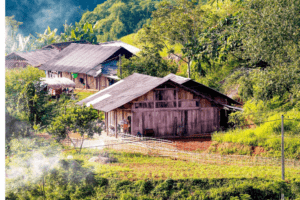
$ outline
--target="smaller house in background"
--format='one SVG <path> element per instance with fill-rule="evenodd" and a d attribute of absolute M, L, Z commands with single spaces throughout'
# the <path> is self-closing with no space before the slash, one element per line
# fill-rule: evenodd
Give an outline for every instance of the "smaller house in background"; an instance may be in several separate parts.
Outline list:
<path fill-rule="evenodd" d="M 106 127 L 117 127 L 120 122 L 128 122 L 130 126 L 129 132 L 134 135 L 142 134 L 159 138 L 194 137 L 198 137 L 209 136 L 213 132 L 220 129 L 223 123 L 221 113 L 224 108 L 229 106 L 235 108 L 232 104 L 239 104 L 226 96 L 214 90 L 200 84 L 194 83 L 197 88 L 188 87 L 183 84 L 191 80 L 171 74 L 163 78 L 154 77 L 141 74 L 135 73 L 121 80 L 115 84 L 77 103 L 79 105 L 83 105 L 84 103 L 88 106 L 92 105 L 94 109 L 105 112 L 105 121 Z"/>
<path fill-rule="evenodd" d="M 76 88 L 88 89 L 101 90 L 107 87 L 112 84 L 118 79 L 117 74 L 118 64 L 120 57 L 124 55 L 126 59 L 133 56 L 134 54 L 126 49 L 120 46 L 105 46 L 101 45 L 81 44 L 77 44 L 73 43 L 64 49 L 56 56 L 47 62 L 42 65 L 39 69 L 46 71 L 47 77 L 53 76 L 53 73 L 56 73 L 58 77 L 65 77 L 70 79 L 74 81 L 76 85 Z"/>
<path fill-rule="evenodd" d="M 48 45 L 45 46 L 38 50 L 25 52 L 15 52 L 11 53 L 6 56 L 5 57 L 5 67 L 8 69 L 23 67 L 23 68 L 29 65 L 31 66 L 38 67 L 43 64 L 45 63 L 57 55 L 62 50 L 68 46 L 73 43 L 87 44 L 91 44 L 90 43 L 84 40 L 82 41 L 73 41 L 69 42 L 55 43 Z"/>
<path fill-rule="evenodd" d="M 59 51 L 55 49 L 47 49 L 43 50 L 39 50 L 28 52 L 15 52 L 11 53 L 6 56 L 5 57 L 5 68 L 9 69 L 21 67 L 23 68 L 30 65 L 31 66 L 38 67 L 42 64 L 46 62 L 54 57 L 59 54 Z"/>
<path fill-rule="evenodd" d="M 75 83 L 71 80 L 67 78 L 61 77 L 63 78 L 43 78 L 41 79 L 41 83 L 45 86 L 45 90 L 50 92 L 48 93 L 53 96 L 58 96 L 62 93 L 64 92 L 67 94 L 69 94 L 75 87 Z"/>

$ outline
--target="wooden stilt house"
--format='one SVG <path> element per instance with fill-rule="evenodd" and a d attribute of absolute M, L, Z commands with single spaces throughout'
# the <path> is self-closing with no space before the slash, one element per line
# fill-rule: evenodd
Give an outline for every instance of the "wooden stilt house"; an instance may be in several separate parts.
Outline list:
<path fill-rule="evenodd" d="M 220 128 L 220 110 L 224 108 L 224 104 L 217 101 L 196 91 L 174 81 L 169 78 L 159 78 L 135 73 L 130 76 L 103 90 L 77 103 L 80 105 L 86 104 L 88 106 L 92 105 L 94 109 L 100 110 L 105 112 L 105 123 L 107 128 L 111 126 L 116 127 L 121 121 L 128 120 L 131 128 L 130 133 L 134 135 L 142 134 L 159 138 L 167 138 L 187 136 L 199 136 L 212 133 Z"/>
<path fill-rule="evenodd" d="M 121 56 L 125 56 L 126 58 L 130 58 L 134 54 L 126 49 L 120 46 L 107 46 L 87 44 L 78 44 L 72 43 L 61 51 L 59 54 L 52 59 L 42 65 L 39 69 L 46 71 L 47 77 L 55 76 L 58 77 L 65 77 L 70 79 L 74 81 L 76 85 L 76 88 L 88 89 L 101 90 L 116 82 L 118 80 L 117 73 L 118 63 Z"/>

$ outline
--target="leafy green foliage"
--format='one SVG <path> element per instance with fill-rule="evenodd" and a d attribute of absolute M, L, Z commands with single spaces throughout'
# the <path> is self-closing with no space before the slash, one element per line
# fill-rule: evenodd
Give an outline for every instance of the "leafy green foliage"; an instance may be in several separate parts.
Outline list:
<path fill-rule="evenodd" d="M 128 59 L 123 58 L 121 66 L 122 66 L 122 75 L 121 77 L 120 70 L 118 70 L 118 76 L 122 78 L 124 78 L 134 73 L 138 73 L 145 74 L 158 77 L 163 77 L 170 73 L 176 73 L 177 69 L 177 64 L 169 60 L 164 60 L 155 48 L 146 48 L 146 47 L 140 52 L 139 53 L 139 57 L 135 56 Z"/>
<path fill-rule="evenodd" d="M 37 47 L 35 39 L 32 35 L 25 37 L 22 35 L 18 33 L 19 25 L 23 24 L 21 23 L 23 22 L 19 22 L 14 19 L 14 16 L 5 16 L 5 55 L 18 51 L 24 51 L 35 50 Z"/>
<path fill-rule="evenodd" d="M 134 32 L 141 28 L 143 24 L 147 23 L 151 16 L 151 12 L 154 10 L 156 5 L 158 1 L 144 0 L 128 0 L 124 2 L 117 0 L 108 0 L 103 3 L 98 5 L 93 11 L 88 11 L 84 13 L 80 21 L 81 24 L 88 23 L 92 24 L 95 30 L 99 31 L 99 35 L 97 35 L 98 42 L 104 42 L 108 41 L 115 40 L 129 34 Z"/>
<path fill-rule="evenodd" d="M 299 40 L 300 34 L 299 34 L 300 2 L 292 0 L 285 1 L 281 0 L 268 0 L 264 1 L 258 0 L 253 1 L 249 1 L 246 5 L 241 17 L 241 21 L 242 27 L 234 32 L 234 36 L 242 41 L 242 46 L 236 51 L 239 57 L 249 61 L 249 66 L 258 66 L 262 67 L 271 66 L 271 67 L 284 65 L 290 63 L 296 62 L 299 58 Z"/>
<path fill-rule="evenodd" d="M 47 128 L 47 129 L 49 133 L 59 137 L 61 140 L 61 138 L 65 138 L 69 135 L 68 134 L 70 131 L 79 133 L 82 137 L 82 142 L 79 151 L 80 153 L 84 139 L 84 137 L 85 133 L 88 137 L 91 137 L 96 133 L 100 134 L 102 130 L 100 126 L 98 126 L 98 114 L 96 110 L 92 108 L 92 106 L 88 107 L 84 106 L 77 106 L 73 104 L 71 104 L 70 108 L 66 109 L 64 113 L 62 113 L 56 117 L 55 117 L 51 123 Z"/>
<path fill-rule="evenodd" d="M 37 123 L 42 123 L 42 118 L 45 113 L 45 103 L 47 99 L 46 93 L 42 89 L 40 85 L 40 78 L 45 76 L 44 72 L 36 68 L 32 67 L 28 67 L 26 68 L 22 68 L 10 70 L 6 70 L 6 78 L 5 82 L 6 96 L 5 100 L 7 110 L 11 115 L 28 122 L 33 125 L 35 121 Z"/>

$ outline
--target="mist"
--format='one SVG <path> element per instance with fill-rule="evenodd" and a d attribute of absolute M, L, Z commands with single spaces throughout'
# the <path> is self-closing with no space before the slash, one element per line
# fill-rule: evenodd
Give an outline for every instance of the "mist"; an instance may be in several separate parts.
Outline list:
<path fill-rule="evenodd" d="M 24 0 L 20 1 L 14 0 L 6 1 L 6 11 L 5 15 L 10 16 L 14 15 L 17 21 L 24 22 L 20 25 L 18 33 L 24 36 L 31 34 L 36 37 L 36 33 L 43 33 L 48 26 L 52 29 L 58 28 L 58 33 L 63 32 L 63 25 L 67 21 L 68 24 L 78 22 L 85 11 L 81 7 L 80 2 L 73 1 L 69 0 L 48 0 L 50 1 L 42 0 Z"/>

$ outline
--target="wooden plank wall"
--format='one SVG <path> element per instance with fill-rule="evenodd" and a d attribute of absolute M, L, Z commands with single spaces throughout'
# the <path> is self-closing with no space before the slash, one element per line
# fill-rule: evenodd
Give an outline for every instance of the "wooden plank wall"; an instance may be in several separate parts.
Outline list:
<path fill-rule="evenodd" d="M 98 82 L 99 80 L 98 84 L 99 84 L 97 88 L 98 90 L 100 85 L 100 90 L 102 90 L 109 86 L 109 82 L 107 78 L 107 77 L 100 75 L 98 78 Z"/>
<path fill-rule="evenodd" d="M 131 111 L 120 109 L 115 109 L 115 110 L 108 112 L 108 125 L 111 126 L 109 125 L 115 126 L 116 120 L 115 116 L 115 112 L 117 112 L 117 123 L 119 124 L 121 120 L 126 119 L 127 119 L 128 116 L 131 116 Z"/>
<path fill-rule="evenodd" d="M 189 135 L 209 133 L 219 129 L 220 125 L 219 109 L 216 107 L 207 107 L 205 108 L 198 109 L 192 110 L 187 110 L 161 111 L 157 111 L 153 112 L 149 111 L 143 112 L 133 112 L 132 121 L 132 134 L 136 135 L 138 131 L 142 134 L 145 129 L 153 129 L 156 137 L 167 137 L 179 135 L 179 136 L 183 136 L 186 129 L 187 134 L 184 136 L 191 136 Z M 187 117 L 187 119 L 184 118 Z"/>
<path fill-rule="evenodd" d="M 132 120 L 131 129 L 133 135 L 137 135 L 138 132 L 143 133 L 147 129 L 153 129 L 156 137 L 188 136 L 199 134 L 210 133 L 216 130 L 220 127 L 220 108 L 216 107 L 212 107 L 212 105 L 210 101 L 204 98 L 202 98 L 180 88 L 178 94 L 178 98 L 182 100 L 185 99 L 200 99 L 200 107 L 191 108 L 187 106 L 187 110 L 183 110 L 184 106 L 179 109 L 181 110 L 176 110 L 176 108 L 167 110 L 162 110 L 156 107 L 155 111 L 148 108 L 148 110 L 138 109 L 130 111 L 126 111 L 121 109 L 117 109 L 108 113 L 108 124 L 115 126 L 115 110 L 117 113 L 117 119 L 118 123 L 123 119 L 128 117 L 132 115 Z M 154 91 L 151 91 L 141 96 L 133 101 L 134 102 L 152 101 L 154 97 Z M 174 90 L 171 89 L 166 92 L 167 96 L 161 97 L 166 100 L 174 100 Z M 192 101 L 184 101 L 182 103 L 189 103 Z"/>
<path fill-rule="evenodd" d="M 83 78 L 85 83 L 86 83 L 86 76 L 88 80 L 87 82 L 88 86 L 88 89 L 92 89 L 99 90 L 99 87 L 101 91 L 102 90 L 109 86 L 109 82 L 107 78 L 101 75 L 97 77 L 90 76 L 82 73 L 78 73 L 78 77 L 76 79 L 72 78 L 72 77 L 71 73 L 67 72 L 62 72 L 62 77 L 65 77 L 70 79 L 74 81 L 76 85 L 75 87 L 78 88 L 84 88 L 83 84 L 80 83 L 80 78 Z"/>

